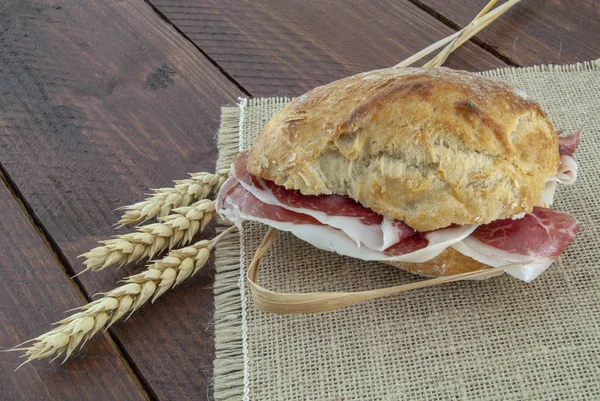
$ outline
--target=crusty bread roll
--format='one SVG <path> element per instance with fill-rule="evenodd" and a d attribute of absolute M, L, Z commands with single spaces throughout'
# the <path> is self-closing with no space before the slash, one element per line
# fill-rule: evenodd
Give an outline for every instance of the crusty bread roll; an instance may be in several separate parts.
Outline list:
<path fill-rule="evenodd" d="M 559 163 L 558 140 L 551 124 L 540 108 L 521 91 L 505 83 L 470 73 L 447 69 L 391 68 L 357 75 L 319 87 L 296 99 L 274 116 L 259 135 L 249 155 L 248 170 L 253 174 L 308 195 L 325 194 L 346 195 L 390 219 L 397 219 L 422 232 L 457 224 L 483 224 L 524 212 L 528 214 L 539 200 L 546 179 L 556 173 Z M 450 250 L 438 257 L 456 261 L 458 252 Z"/>

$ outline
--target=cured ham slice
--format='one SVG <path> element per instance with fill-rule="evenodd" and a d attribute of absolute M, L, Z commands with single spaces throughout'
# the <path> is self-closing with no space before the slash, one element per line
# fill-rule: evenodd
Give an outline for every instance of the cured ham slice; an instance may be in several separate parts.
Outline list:
<path fill-rule="evenodd" d="M 536 207 L 531 213 L 527 214 L 521 219 L 514 221 L 509 219 L 497 220 L 491 223 L 480 226 L 473 232 L 472 237 L 485 244 L 517 254 L 553 258 L 558 257 L 571 242 L 579 229 L 579 225 L 575 219 L 568 214 L 550 209 Z"/>
<path fill-rule="evenodd" d="M 554 179 L 558 182 L 569 185 L 574 183 L 576 181 L 577 177 L 578 164 L 571 156 L 567 155 L 561 155 L 560 160 L 560 164 L 559 169 Z"/>
<path fill-rule="evenodd" d="M 580 141 L 581 135 L 581 130 L 565 136 L 560 136 L 564 131 L 560 130 L 556 132 L 559 137 L 559 142 L 560 164 L 557 172 L 552 178 L 548 179 L 542 192 L 542 196 L 539 203 L 542 207 L 553 205 L 555 191 L 558 183 L 569 185 L 573 184 L 577 179 L 578 164 L 572 157 Z"/>
<path fill-rule="evenodd" d="M 560 165 L 557 173 L 553 180 L 564 184 L 573 184 L 576 180 L 578 167 L 577 163 L 572 157 L 580 142 L 581 136 L 581 130 L 564 136 L 559 136 L 559 143 Z M 557 132 L 558 135 L 563 132 Z"/>
<path fill-rule="evenodd" d="M 316 195 L 306 196 L 295 190 L 289 190 L 270 181 L 267 181 L 252 175 L 247 171 L 248 153 L 241 153 L 234 159 L 233 170 L 234 176 L 246 187 L 251 186 L 264 191 L 268 189 L 268 191 L 274 202 L 285 204 L 289 209 L 299 208 L 304 210 L 317 211 L 322 212 L 331 216 L 339 216 L 356 217 L 366 224 L 381 224 L 383 217 L 346 196 L 336 195 Z"/>
<path fill-rule="evenodd" d="M 397 243 L 415 235 L 415 230 L 398 220 L 391 221 L 378 214 L 346 196 L 336 195 L 304 196 L 298 191 L 286 189 L 273 183 L 249 174 L 246 168 L 248 155 L 242 152 L 236 158 L 232 167 L 232 172 L 244 188 L 266 204 L 279 206 L 293 211 L 311 216 L 323 224 L 342 230 L 360 246 L 364 245 L 373 250 L 382 251 Z"/>
<path fill-rule="evenodd" d="M 239 182 L 233 178 L 229 178 L 222 186 L 216 201 L 216 208 L 222 215 L 230 221 L 239 226 L 243 223 L 243 219 L 253 220 L 258 219 L 263 219 L 276 222 L 284 222 L 290 224 L 313 224 L 320 225 L 319 222 L 310 216 L 298 213 L 280 207 L 262 203 L 242 187 Z M 246 218 L 252 215 L 252 219 Z"/>
<path fill-rule="evenodd" d="M 559 169 L 555 175 L 547 180 L 542 193 L 539 203 L 542 206 L 549 206 L 553 204 L 555 191 L 556 191 L 557 183 L 568 185 L 574 184 L 577 179 L 578 164 L 570 155 L 561 155 Z"/>
<path fill-rule="evenodd" d="M 451 227 L 423 234 L 417 233 L 398 242 L 384 251 L 373 250 L 366 247 L 359 247 L 356 242 L 342 231 L 331 226 L 323 224 L 310 216 L 285 209 L 279 206 L 265 204 L 250 192 L 234 177 L 230 177 L 223 185 L 216 200 L 217 211 L 225 218 L 240 226 L 244 220 L 258 221 L 283 231 L 289 231 L 299 238 L 318 248 L 334 252 L 343 255 L 365 260 L 384 261 L 399 261 L 419 263 L 432 259 L 438 255 L 451 245 L 464 239 L 475 230 L 476 226 Z"/>
<path fill-rule="evenodd" d="M 561 137 L 563 130 L 556 131 L 559 136 L 559 151 L 560 155 L 574 156 L 573 155 L 580 142 L 582 130 L 575 132 Z"/>
<path fill-rule="evenodd" d="M 222 187 L 217 200 L 217 209 L 222 216 L 239 225 L 245 220 L 257 221 L 274 227 L 280 230 L 291 232 L 299 238 L 321 249 L 364 260 L 385 261 L 424 262 L 437 256 L 450 246 L 463 254 L 488 265 L 498 267 L 512 263 L 524 263 L 523 267 L 510 269 L 506 271 L 513 276 L 527 282 L 531 281 L 549 267 L 558 256 L 573 240 L 580 227 L 575 220 L 567 214 L 543 208 L 534 208 L 534 212 L 516 220 L 508 219 L 500 220 L 478 227 L 472 226 L 452 227 L 421 234 L 415 234 L 382 251 L 361 247 L 343 231 L 322 223 L 313 217 L 302 213 L 295 212 L 279 206 L 266 204 L 253 195 L 234 177 L 230 177 Z"/>
<path fill-rule="evenodd" d="M 453 246 L 459 252 L 480 262 L 497 267 L 511 263 L 524 263 L 525 266 L 508 270 L 508 273 L 524 281 L 530 282 L 550 266 L 573 240 L 580 227 L 576 220 L 566 213 L 560 212 L 545 208 L 536 207 L 532 212 L 517 220 L 508 219 L 498 220 L 486 225 L 479 226 L 469 237 Z"/>

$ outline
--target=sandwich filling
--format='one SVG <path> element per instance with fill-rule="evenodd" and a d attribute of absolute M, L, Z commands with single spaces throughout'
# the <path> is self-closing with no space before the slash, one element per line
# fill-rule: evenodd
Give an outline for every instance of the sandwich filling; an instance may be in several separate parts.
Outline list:
<path fill-rule="evenodd" d="M 318 248 L 365 260 L 421 263 L 433 259 L 449 247 L 480 262 L 495 267 L 515 263 L 524 263 L 521 267 L 509 269 L 507 273 L 524 281 L 531 281 L 548 268 L 573 240 L 580 226 L 571 215 L 545 208 L 552 204 L 557 183 L 572 184 L 577 177 L 577 165 L 572 156 L 579 142 L 580 132 L 559 138 L 560 167 L 556 174 L 547 181 L 540 202 L 531 213 L 482 225 L 450 226 L 427 232 L 418 232 L 403 222 L 386 218 L 346 196 L 336 195 L 303 195 L 298 191 L 286 189 L 271 182 L 252 175 L 247 170 L 248 154 L 240 153 L 234 161 L 230 178 L 223 185 L 216 200 L 217 210 L 222 216 L 240 226 L 246 220 L 257 221 L 283 231 L 287 231 Z"/>

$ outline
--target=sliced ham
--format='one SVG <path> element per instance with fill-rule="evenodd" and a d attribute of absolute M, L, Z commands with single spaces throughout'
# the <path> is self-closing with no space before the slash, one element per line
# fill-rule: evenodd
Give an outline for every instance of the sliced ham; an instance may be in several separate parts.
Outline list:
<path fill-rule="evenodd" d="M 577 148 L 580 142 L 581 136 L 582 131 L 580 130 L 570 134 L 563 136 L 561 136 L 564 131 L 560 130 L 556 132 L 559 137 L 559 151 L 560 155 L 572 156 Z"/>
<path fill-rule="evenodd" d="M 298 191 L 286 189 L 273 183 L 249 174 L 246 168 L 248 155 L 242 152 L 235 159 L 231 170 L 243 187 L 264 203 L 283 207 L 289 210 L 308 215 L 322 223 L 344 231 L 351 238 L 360 246 L 363 245 L 373 250 L 382 251 L 397 243 L 415 235 L 416 231 L 401 221 L 387 219 L 346 196 L 336 195 L 304 196 Z"/>
<path fill-rule="evenodd" d="M 501 266 L 510 263 L 525 263 L 525 266 L 507 271 L 511 275 L 528 282 L 534 279 L 551 265 L 573 240 L 580 227 L 576 220 L 566 213 L 555 211 L 551 209 L 535 207 L 532 212 L 517 220 L 508 219 L 498 220 L 488 224 L 480 226 L 467 238 L 460 243 L 453 245 L 454 249 L 480 262 L 493 266 Z"/>
<path fill-rule="evenodd" d="M 557 183 L 568 185 L 574 184 L 577 179 L 578 164 L 570 155 L 561 155 L 559 168 L 556 174 L 548 179 L 545 184 L 539 203 L 540 206 L 546 207 L 553 204 L 555 192 L 557 188 Z"/>
<path fill-rule="evenodd" d="M 216 200 L 216 208 L 222 216 L 240 227 L 243 222 L 244 216 L 251 216 L 255 219 L 266 219 L 277 222 L 284 222 L 290 224 L 321 224 L 310 216 L 303 214 L 294 212 L 281 207 L 265 204 L 261 202 L 244 189 L 235 178 L 231 177 L 222 185 Z M 238 212 L 243 210 L 243 214 Z"/>
<path fill-rule="evenodd" d="M 382 261 L 425 262 L 437 256 L 450 246 L 463 254 L 488 265 L 498 267 L 513 263 L 524 263 L 522 267 L 510 269 L 508 273 L 524 281 L 531 281 L 548 268 L 572 241 L 579 228 L 577 222 L 567 214 L 540 207 L 534 208 L 533 212 L 513 219 L 498 220 L 486 225 L 478 226 L 450 227 L 420 234 L 401 221 L 389 220 L 345 196 L 335 195 L 307 196 L 251 175 L 247 170 L 247 154 L 241 153 L 235 160 L 232 170 L 233 174 L 222 187 L 216 201 L 217 209 L 222 216 L 240 226 L 246 220 L 258 221 L 284 231 L 288 231 L 318 248 L 360 259 Z M 540 203 L 544 205 L 552 204 L 557 182 L 571 184 L 577 179 L 577 164 L 572 156 L 580 140 L 580 132 L 558 137 L 561 162 L 558 173 L 547 181 Z"/>
<path fill-rule="evenodd" d="M 399 261 L 419 263 L 429 260 L 440 254 L 443 250 L 467 237 L 477 227 L 473 226 L 450 227 L 423 234 L 417 233 L 398 242 L 384 251 L 372 250 L 365 246 L 359 247 L 354 240 L 347 235 L 343 231 L 322 223 L 310 216 L 265 203 L 246 190 L 235 177 L 231 177 L 223 184 L 216 201 L 217 212 L 240 227 L 244 220 L 258 221 L 283 231 L 289 231 L 299 238 L 318 248 L 334 252 L 343 255 L 365 260 L 386 261 Z"/>
<path fill-rule="evenodd" d="M 553 258 L 557 258 L 573 240 L 580 227 L 576 220 L 568 214 L 550 209 L 536 207 L 531 213 L 527 214 L 521 219 L 514 221 L 510 219 L 497 220 L 491 223 L 480 226 L 473 232 L 472 237 L 485 244 L 504 250 L 523 255 L 538 256 Z"/>
<path fill-rule="evenodd" d="M 346 196 L 336 195 L 326 195 L 306 196 L 295 190 L 289 190 L 283 187 L 250 174 L 247 170 L 248 153 L 241 153 L 234 159 L 233 172 L 235 177 L 246 187 L 252 187 L 258 190 L 265 191 L 269 195 L 262 195 L 274 199 L 271 201 L 283 204 L 290 209 L 300 209 L 321 212 L 330 216 L 339 216 L 356 217 L 366 224 L 381 224 L 383 217 L 375 212 L 363 206 L 359 203 Z"/>
<path fill-rule="evenodd" d="M 552 205 L 554 201 L 554 196 L 558 183 L 569 185 L 573 184 L 577 179 L 578 164 L 572 157 L 580 141 L 581 135 L 581 130 L 565 136 L 561 136 L 563 129 L 556 132 L 559 138 L 559 145 L 560 163 L 559 168 L 556 174 L 548 179 L 543 190 L 539 205 L 545 207 Z"/>

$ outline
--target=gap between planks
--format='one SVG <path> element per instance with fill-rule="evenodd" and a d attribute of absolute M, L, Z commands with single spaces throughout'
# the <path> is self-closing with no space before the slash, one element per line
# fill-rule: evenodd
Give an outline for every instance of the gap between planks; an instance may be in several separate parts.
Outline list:
<path fill-rule="evenodd" d="M 197 44 L 186 34 L 158 8 L 153 4 L 153 0 L 143 0 L 152 10 L 156 15 L 168 24 L 183 38 L 187 41 L 203 55 L 210 63 L 216 67 L 221 74 L 241 91 L 249 97 L 253 97 L 252 93 L 243 86 L 214 59 Z M 462 29 L 460 25 L 450 19 L 433 8 L 423 3 L 419 0 L 407 0 L 412 4 L 421 10 L 455 31 Z M 498 51 L 491 45 L 484 42 L 476 36 L 469 40 L 481 48 L 507 64 L 514 67 L 521 67 L 523 66 Z"/>
<path fill-rule="evenodd" d="M 212 65 L 216 67 L 221 74 L 229 81 L 235 85 L 239 90 L 249 97 L 253 97 L 253 95 L 245 88 L 211 57 L 191 39 L 176 25 L 153 4 L 152 4 L 151 0 L 143 0 L 152 10 L 158 17 L 164 21 L 170 26 L 184 39 L 188 42 L 202 54 Z"/>
<path fill-rule="evenodd" d="M 92 298 L 83 285 L 78 277 L 74 277 L 76 273 L 68 261 L 66 256 L 41 222 L 36 216 L 32 208 L 14 182 L 11 178 L 3 164 L 0 161 L 0 180 L 6 187 L 30 224 L 55 260 L 68 283 L 81 300 L 83 305 L 92 301 Z M 127 370 L 143 396 L 148 400 L 155 401 L 159 399 L 149 384 L 144 378 L 119 338 L 110 329 L 102 334 L 111 348 L 115 353 L 125 369 Z"/>
<path fill-rule="evenodd" d="M 423 3 L 419 0 L 407 0 L 411 3 L 423 11 L 447 26 L 456 31 L 463 29 L 460 25 L 450 19 L 433 8 Z M 496 50 L 493 46 L 486 43 L 475 36 L 469 40 L 477 45 L 484 50 L 490 53 L 507 64 L 513 67 L 521 67 L 523 66 Z"/>

